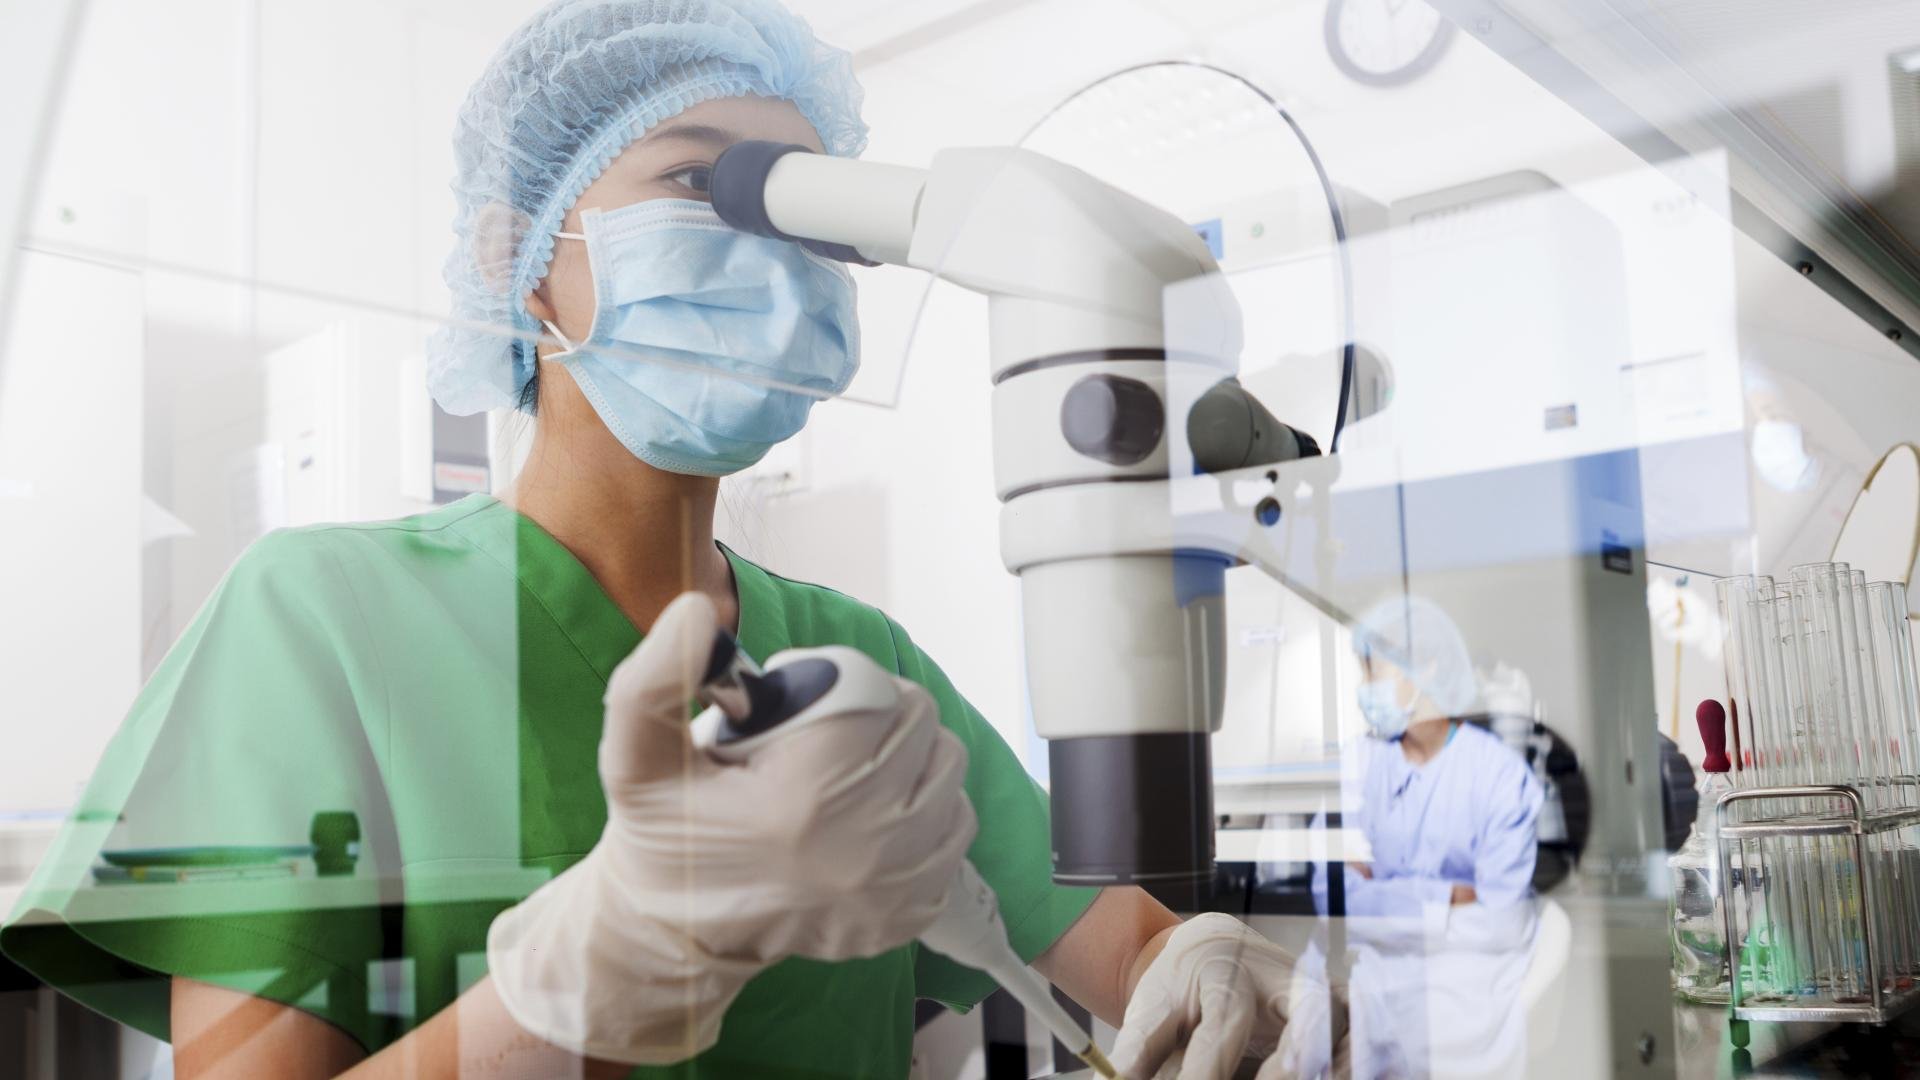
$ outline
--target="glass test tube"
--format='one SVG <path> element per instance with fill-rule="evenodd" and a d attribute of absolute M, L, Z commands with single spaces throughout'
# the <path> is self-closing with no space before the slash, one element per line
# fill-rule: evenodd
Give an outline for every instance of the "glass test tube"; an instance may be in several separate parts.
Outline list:
<path fill-rule="evenodd" d="M 1849 782 L 1861 795 L 1864 808 L 1869 813 L 1879 809 L 1883 797 L 1878 775 L 1874 722 L 1865 702 L 1865 677 L 1861 669 L 1859 629 L 1854 572 L 1848 564 L 1835 562 L 1830 565 L 1832 629 L 1832 646 L 1837 657 L 1835 703 L 1841 712 L 1843 739 L 1851 749 L 1851 758 L 1845 762 Z M 1883 912 L 1865 902 L 1866 891 L 1861 878 L 1875 871 L 1877 848 L 1872 842 L 1858 846 L 1835 839 L 1833 847 L 1843 860 L 1837 883 L 1843 887 L 1842 934 L 1851 955 L 1852 998 L 1866 999 L 1882 973 L 1869 966 L 1866 946 L 1867 934 L 1871 931 L 1877 953 L 1885 948 Z"/>
<path fill-rule="evenodd" d="M 1790 653 L 1804 726 L 1808 781 L 1817 784 L 1848 784 L 1858 758 L 1852 737 L 1840 651 L 1837 573 L 1833 563 L 1795 567 L 1787 594 L 1787 625 L 1781 636 L 1782 651 Z M 1837 1000 L 1858 1000 L 1866 988 L 1863 949 L 1858 930 L 1856 872 L 1850 844 L 1835 843 L 1832 837 L 1803 838 L 1809 892 L 1816 897 L 1809 917 L 1816 950 L 1815 986 Z M 1832 808 L 1825 800 L 1812 800 L 1805 809 L 1831 814 Z"/>
<path fill-rule="evenodd" d="M 1753 753 L 1754 741 L 1750 733 L 1759 718 L 1751 674 L 1744 659 L 1753 639 L 1750 600 L 1756 585 L 1751 575 L 1715 580 L 1715 595 L 1722 618 L 1722 649 L 1731 747 L 1736 747 L 1731 778 L 1736 787 L 1747 787 L 1761 782 L 1757 770 L 1741 759 Z M 1716 902 L 1732 905 L 1732 936 L 1725 944 L 1731 960 L 1729 975 L 1739 980 L 1738 995 L 1742 1001 L 1765 995 L 1770 988 L 1768 980 L 1753 969 L 1751 943 L 1763 938 L 1756 930 L 1755 914 L 1766 911 L 1763 903 L 1757 911 L 1750 889 L 1757 876 L 1751 872 L 1758 866 L 1759 855 L 1750 859 L 1748 843 L 1728 844 L 1727 879 L 1718 881 L 1720 895 Z M 1735 804 L 1733 820 L 1748 820 L 1748 804 Z M 1710 855 L 1718 864 L 1719 852 Z"/>
<path fill-rule="evenodd" d="M 1887 586 L 1887 615 L 1894 641 L 1892 649 L 1901 667 L 1900 694 L 1904 701 L 1903 710 L 1907 718 L 1905 741 L 1908 751 L 1905 759 L 1914 782 L 1909 788 L 1913 793 L 1913 805 L 1920 806 L 1920 774 L 1920 748 L 1920 660 L 1916 660 L 1911 627 L 1909 594 L 1906 585 L 1891 581 Z M 1911 870 L 1908 877 L 1920 892 L 1920 843 L 1915 843 L 1915 828 L 1899 830 L 1905 839 Z M 1914 932 L 1916 948 L 1914 975 L 1920 976 L 1920 901 L 1908 916 L 1915 921 Z"/>
<path fill-rule="evenodd" d="M 1722 620 L 1729 703 L 1744 729 L 1743 746 L 1745 765 L 1739 784 L 1748 787 L 1789 783 L 1787 746 L 1791 724 L 1782 703 L 1781 668 L 1772 600 L 1776 585 L 1770 577 L 1745 575 L 1719 579 L 1715 584 Z M 1728 898 L 1736 907 L 1737 922 L 1746 929 L 1732 943 L 1741 951 L 1742 998 L 1750 1001 L 1800 993 L 1811 977 L 1806 906 L 1797 895 L 1803 876 L 1792 871 L 1797 855 L 1795 842 L 1784 837 L 1737 844 L 1737 883 L 1729 882 Z M 1743 821 L 1758 813 L 1779 813 L 1792 807 L 1749 805 L 1737 811 Z"/>
<path fill-rule="evenodd" d="M 1778 658 L 1768 623 L 1772 614 L 1756 605 L 1772 597 L 1775 585 L 1771 577 L 1746 577 L 1722 579 L 1715 583 L 1726 628 L 1724 650 L 1729 696 L 1745 730 L 1743 749 L 1748 760 L 1740 786 L 1763 786 L 1784 783 L 1786 727 L 1776 689 Z"/>
<path fill-rule="evenodd" d="M 1920 708 L 1916 708 L 1914 658 L 1904 631 L 1907 626 L 1905 590 L 1899 583 L 1877 582 L 1865 586 L 1869 644 L 1874 664 L 1887 753 L 1889 799 L 1896 807 L 1916 806 L 1915 728 L 1920 725 Z M 1920 856 L 1905 829 L 1884 833 L 1887 883 L 1881 893 L 1889 915 L 1890 981 L 1894 990 L 1911 988 L 1916 970 L 1920 970 L 1920 877 Z"/>
<path fill-rule="evenodd" d="M 1740 633 L 1737 664 L 1746 689 L 1747 740 L 1750 786 L 1770 786 L 1793 782 L 1787 771 L 1791 724 L 1778 686 L 1781 666 L 1771 601 L 1776 585 L 1770 576 L 1745 577 L 1732 587 L 1729 598 Z M 1744 873 L 1748 910 L 1758 932 L 1749 951 L 1765 978 L 1754 997 L 1798 994 L 1812 975 L 1805 968 L 1807 937 L 1804 905 L 1796 895 L 1793 841 L 1771 837 L 1745 848 Z M 1791 805 L 1775 803 L 1771 813 L 1791 812 Z M 1730 666 L 1730 680 L 1737 674 Z"/>
<path fill-rule="evenodd" d="M 1764 782 L 1771 784 L 1808 784 L 1817 773 L 1811 746 L 1811 720 L 1792 593 L 1764 576 L 1754 581 L 1747 669 L 1754 678 L 1753 697 L 1763 724 Z M 1774 862 L 1768 869 L 1773 896 L 1782 898 L 1782 923 L 1786 929 L 1786 963 L 1777 966 L 1781 989 L 1794 994 L 1814 994 L 1822 984 L 1822 976 L 1836 967 L 1837 953 L 1827 933 L 1826 893 L 1819 849 L 1805 838 L 1779 838 L 1771 849 Z M 1813 803 L 1801 801 L 1787 805 L 1792 813 L 1808 813 Z"/>
<path fill-rule="evenodd" d="M 1757 721 L 1757 708 L 1745 659 L 1751 634 L 1749 605 L 1756 586 L 1756 579 L 1750 575 L 1716 579 L 1714 585 L 1721 621 L 1723 663 L 1726 687 L 1726 701 L 1730 726 L 1740 735 L 1734 741 L 1741 749 L 1741 755 L 1733 761 L 1732 779 L 1736 787 L 1747 787 L 1759 781 L 1764 764 L 1754 745 L 1751 732 Z M 1741 757 L 1754 758 L 1751 768 Z"/>
<path fill-rule="evenodd" d="M 1812 784 L 1818 768 L 1812 752 L 1811 712 L 1807 706 L 1807 688 L 1799 644 L 1799 626 L 1788 587 L 1774 586 L 1773 594 L 1755 597 L 1756 626 L 1764 637 L 1763 661 L 1766 666 L 1766 694 L 1786 747 L 1779 756 L 1774 776 L 1786 784 Z M 1817 847 L 1805 838 L 1782 839 L 1788 863 L 1786 890 L 1793 906 L 1793 952 L 1797 966 L 1796 991 L 1815 995 L 1834 963 L 1826 916 L 1826 893 Z M 1790 807 L 1797 813 L 1810 813 L 1813 804 L 1802 799 Z"/>
<path fill-rule="evenodd" d="M 1793 567 L 1791 583 L 1809 686 L 1813 742 L 1812 748 L 1820 765 L 1818 784 L 1853 784 L 1858 778 L 1860 757 L 1846 675 L 1848 661 L 1841 625 L 1851 623 L 1851 609 L 1842 607 L 1842 589 L 1850 599 L 1850 578 L 1844 588 L 1840 582 L 1850 574 L 1844 564 L 1820 563 Z"/>
<path fill-rule="evenodd" d="M 1831 781 L 1834 740 L 1825 732 L 1811 654 L 1811 579 L 1796 586 L 1791 578 L 1781 585 L 1775 601 L 1776 637 L 1782 656 L 1783 688 L 1790 702 L 1799 756 L 1797 781 L 1817 785 Z M 1807 934 L 1812 960 L 1810 988 L 1819 993 L 1835 994 L 1841 981 L 1842 951 L 1837 934 L 1839 899 L 1825 846 L 1816 838 L 1796 838 L 1798 868 L 1807 907 Z M 1804 800 L 1796 809 L 1809 814 L 1824 808 L 1816 800 Z"/>
<path fill-rule="evenodd" d="M 1868 679 L 1863 653 L 1861 604 L 1864 591 L 1864 574 L 1846 564 L 1832 563 L 1835 621 L 1835 641 L 1840 655 L 1839 688 L 1845 691 L 1845 714 L 1850 724 L 1854 757 L 1851 765 L 1852 785 L 1861 795 L 1865 811 L 1870 814 L 1885 806 L 1886 790 L 1883 782 L 1876 702 L 1869 700 Z M 1868 933 L 1874 943 L 1874 964 L 1883 965 L 1887 946 L 1886 913 L 1878 901 L 1868 904 L 1864 876 L 1879 873 L 1883 846 L 1872 836 L 1860 845 L 1846 844 L 1850 873 L 1842 875 L 1841 882 L 1849 888 L 1847 930 L 1855 957 L 1854 971 L 1859 997 L 1870 996 L 1874 983 L 1889 974 L 1870 965 L 1866 945 Z"/>
<path fill-rule="evenodd" d="M 1915 658 L 1912 652 L 1907 613 L 1907 595 L 1905 586 L 1897 582 L 1876 582 L 1867 586 L 1874 655 L 1879 665 L 1880 697 L 1887 730 L 1893 798 L 1900 807 L 1920 807 L 1920 723 L 1920 699 L 1916 698 Z"/>
<path fill-rule="evenodd" d="M 1847 676 L 1851 707 L 1857 723 L 1862 750 L 1862 780 L 1874 793 L 1871 805 L 1882 810 L 1893 805 L 1891 775 L 1888 759 L 1889 738 L 1881 702 L 1878 670 L 1871 643 L 1871 620 L 1864 571 L 1852 570 L 1843 580 L 1842 607 L 1847 618 L 1842 627 L 1848 655 Z"/>
<path fill-rule="evenodd" d="M 1787 747 L 1778 774 L 1786 783 L 1799 784 L 1818 783 L 1823 775 L 1818 753 L 1812 703 L 1797 610 L 1790 588 L 1777 585 L 1772 598 L 1761 602 L 1767 610 L 1765 626 L 1768 637 L 1769 659 L 1775 668 L 1770 692 L 1776 695 L 1775 710 L 1786 726 Z"/>
<path fill-rule="evenodd" d="M 1876 650 L 1874 608 L 1863 571 L 1854 571 L 1846 578 L 1853 607 L 1853 636 L 1855 667 L 1859 673 L 1859 699 L 1855 708 L 1864 747 L 1864 764 L 1881 810 L 1899 806 L 1893 761 L 1897 741 L 1893 736 L 1893 715 L 1887 706 L 1882 665 L 1892 662 L 1886 650 Z M 1866 837 L 1866 851 L 1874 879 L 1869 915 L 1874 933 L 1874 976 L 1890 991 L 1908 976 L 1908 946 L 1905 924 L 1907 897 L 1899 863 L 1899 837 L 1889 831 Z"/>
<path fill-rule="evenodd" d="M 1889 608 L 1888 619 L 1896 642 L 1895 650 L 1904 665 L 1904 693 L 1907 701 L 1906 710 L 1912 721 L 1913 760 L 1917 771 L 1920 771 L 1920 657 L 1916 657 L 1913 644 L 1912 621 L 1909 615 L 1911 599 L 1908 587 L 1898 582 L 1886 582 Z M 1916 786 L 1916 803 L 1920 803 L 1920 786 Z M 1916 785 L 1920 785 L 1920 778 L 1916 778 Z"/>

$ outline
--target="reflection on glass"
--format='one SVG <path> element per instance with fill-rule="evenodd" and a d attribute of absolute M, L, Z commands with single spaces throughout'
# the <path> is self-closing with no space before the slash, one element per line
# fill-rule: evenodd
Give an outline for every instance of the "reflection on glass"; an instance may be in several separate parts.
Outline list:
<path fill-rule="evenodd" d="M 1384 599 L 1360 619 L 1353 636 L 1363 669 L 1358 701 L 1369 737 L 1354 756 L 1340 824 L 1364 835 L 1371 857 L 1347 864 L 1338 884 L 1318 872 L 1314 884 L 1316 905 L 1322 913 L 1344 914 L 1348 973 L 1331 972 L 1330 983 L 1346 990 L 1354 1075 L 1423 1075 L 1436 1068 L 1499 1076 L 1526 1059 L 1526 1013 L 1520 990 L 1532 961 L 1540 913 L 1533 886 L 1543 792 L 1529 765 L 1495 733 L 1461 719 L 1481 695 L 1466 641 L 1450 616 L 1430 599 L 1410 595 Z M 1318 938 L 1301 963 L 1308 972 L 1328 969 L 1327 939 Z"/>
<path fill-rule="evenodd" d="M 342 4 L 93 0 L 15 7 L 76 13 L 70 54 L 23 45 L 57 92 L 17 94 L 0 191 L 31 190 L 0 316 L 0 657 L 0 912 L 4 975 L 47 983 L 139 1032 L 181 1040 L 180 1074 L 265 1044 L 255 1032 L 174 1012 L 179 1001 L 272 1003 L 310 1024 L 303 1060 L 341 1066 L 412 1039 L 489 979 L 488 926 L 602 844 L 607 816 L 598 750 L 608 678 L 674 592 L 709 591 L 759 660 L 786 646 L 849 644 L 924 688 L 971 752 L 978 861 L 1025 956 L 1070 936 L 1092 894 L 1054 886 L 1037 728 L 1138 673 L 1226 718 L 1211 743 L 1219 803 L 1298 825 L 1348 776 L 1346 820 L 1373 850 L 1316 891 L 1348 919 L 1297 973 L 1226 915 L 1198 925 L 1236 981 L 1290 974 L 1339 992 L 1293 994 L 1289 1031 L 1345 1034 L 1315 1052 L 1372 1066 L 1616 1071 L 1651 1032 L 1655 1070 L 1669 1054 L 1659 883 L 1642 741 L 1620 724 L 1726 673 L 1734 787 L 1847 780 L 1883 815 L 1920 801 L 1920 719 L 1904 590 L 1829 568 L 1796 584 L 1786 567 L 1831 557 L 1878 578 L 1906 575 L 1911 536 L 1880 553 L 1883 518 L 1865 502 L 1836 550 L 1832 531 L 1883 448 L 1913 436 L 1913 263 L 1916 6 L 1839 4 L 1759 24 L 1726 5 L 1668 3 L 1674 25 L 1599 40 L 1543 0 L 1513 0 L 1461 32 L 1419 1 L 1301 0 L 1234 5 L 1014 3 L 791 3 L 839 53 L 760 4 L 420 0 Z M 1220 536 L 1272 538 L 1206 602 L 1227 617 L 1151 625 L 1226 671 L 1141 639 L 1094 598 L 1192 585 L 1189 577 L 1057 574 L 1061 612 L 1109 636 L 1057 707 L 1037 705 L 1033 656 L 1085 660 L 1092 634 L 1046 634 L 996 556 L 995 467 L 1053 468 L 1040 453 L 990 454 L 988 428 L 1051 432 L 1055 402 L 1015 418 L 982 369 L 993 344 L 983 303 L 926 304 L 910 384 L 903 363 L 923 279 L 896 267 L 847 269 L 719 230 L 706 208 L 714 154 L 741 135 L 849 153 L 871 121 L 872 160 L 923 167 L 943 148 L 1023 143 L 1168 211 L 1171 234 L 1216 258 L 1245 324 L 1239 367 L 1168 380 L 1170 409 L 1136 504 Z M 1718 882 L 1703 805 L 1676 892 L 1683 973 L 1712 997 L 1724 973 L 1710 936 L 1727 932 L 1746 1000 L 1850 1001 L 1911 990 L 1920 965 L 1914 833 L 1745 841 Z M 1585 922 L 1560 983 L 1607 994 L 1609 1017 L 1560 1015 L 1555 1039 L 1519 1039 L 1518 951 L 1549 940 L 1555 907 L 1528 899 L 1519 866 L 1527 783 L 1440 690 L 1417 604 L 1362 650 L 1372 740 L 1338 760 L 1354 702 L 1344 624 L 1388 583 L 1439 599 L 1468 639 L 1530 675 L 1528 721 L 1493 733 L 1561 758 L 1580 795 L 1560 801 L 1535 762 L 1536 885 Z M 733 1074 L 901 1075 L 914 997 L 968 1005 L 991 985 L 922 951 L 820 971 L 780 961 L 749 979 L 711 1064 Z M 1640 603 L 1647 561 L 1752 576 L 1724 607 L 1726 660 L 1691 639 L 1645 667 Z M 1255 404 L 1334 454 L 1225 481 L 1182 440 L 1181 409 L 1202 399 L 1228 413 Z M 22 998 L 0 980 L 0 1074 L 11 1075 Z M 1167 298 L 1175 332 L 1220 330 L 1219 308 Z M 1029 263 L 1064 254 L 1045 222 L 1010 230 Z M 667 889 L 652 893 L 693 921 L 743 909 Z M 1258 855 L 1288 867 L 1300 909 L 1312 900 L 1307 854 Z M 1535 62 L 1560 47 L 1584 81 L 1549 86 Z M 1650 166 L 1635 153 L 1662 129 L 1688 152 Z M 1514 858 L 1492 866 L 1458 839 L 1476 830 Z M 505 1029 L 500 1010 L 467 1017 L 465 1035 Z M 810 408 L 840 392 L 879 409 Z M 759 790 L 725 809 L 771 813 Z"/>

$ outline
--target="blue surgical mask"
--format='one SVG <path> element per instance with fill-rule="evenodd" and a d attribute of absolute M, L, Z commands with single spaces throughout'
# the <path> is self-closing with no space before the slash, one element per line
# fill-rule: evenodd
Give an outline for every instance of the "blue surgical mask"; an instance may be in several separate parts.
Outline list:
<path fill-rule="evenodd" d="M 1360 684 L 1357 692 L 1359 707 L 1369 732 L 1376 737 L 1390 741 L 1402 737 L 1409 726 L 1413 710 L 1412 703 L 1402 704 L 1398 701 L 1399 689 L 1397 681 L 1392 679 L 1376 679 Z"/>
<path fill-rule="evenodd" d="M 658 198 L 610 211 L 583 213 L 584 234 L 555 234 L 586 241 L 596 292 L 596 311 L 589 336 L 575 345 L 547 324 L 568 351 L 549 358 L 564 364 L 609 430 L 629 451 L 652 466 L 676 473 L 721 476 L 747 468 L 803 427 L 814 401 L 843 391 L 859 365 L 853 282 L 845 266 L 785 241 L 752 236 L 727 226 L 706 202 Z"/>

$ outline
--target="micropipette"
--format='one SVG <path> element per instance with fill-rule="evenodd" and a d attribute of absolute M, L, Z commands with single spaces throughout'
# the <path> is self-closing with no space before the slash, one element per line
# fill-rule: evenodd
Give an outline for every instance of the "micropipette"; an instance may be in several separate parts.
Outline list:
<path fill-rule="evenodd" d="M 743 762 L 767 742 L 817 717 L 891 709 L 898 693 L 894 683 L 873 665 L 835 662 L 861 654 L 838 646 L 790 651 L 781 655 L 770 670 L 762 672 L 725 629 L 718 630 L 698 697 L 709 706 L 693 723 L 694 744 L 721 761 Z M 994 892 L 969 861 L 960 862 L 941 914 L 919 939 L 930 948 L 989 975 L 1097 1074 L 1112 1080 L 1117 1074 L 1091 1037 L 1053 997 L 1048 982 L 1023 962 L 1011 947 Z"/>

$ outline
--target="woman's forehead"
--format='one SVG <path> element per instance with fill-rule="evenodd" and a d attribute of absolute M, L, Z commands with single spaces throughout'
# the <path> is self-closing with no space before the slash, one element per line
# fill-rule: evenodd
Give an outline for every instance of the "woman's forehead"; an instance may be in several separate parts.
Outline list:
<path fill-rule="evenodd" d="M 655 127 L 634 144 L 633 151 L 670 153 L 689 147 L 706 149 L 715 154 L 738 141 L 765 140 L 800 144 L 818 152 L 823 148 L 819 135 L 791 101 L 749 95 L 704 101 Z"/>
<path fill-rule="evenodd" d="M 1403 669 L 1393 658 L 1372 648 L 1362 645 L 1357 650 L 1360 662 L 1365 669 L 1378 672 L 1388 671 L 1398 674 L 1404 674 Z"/>

